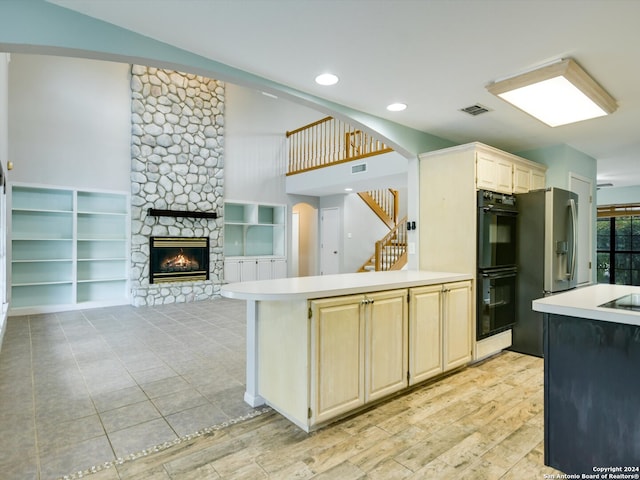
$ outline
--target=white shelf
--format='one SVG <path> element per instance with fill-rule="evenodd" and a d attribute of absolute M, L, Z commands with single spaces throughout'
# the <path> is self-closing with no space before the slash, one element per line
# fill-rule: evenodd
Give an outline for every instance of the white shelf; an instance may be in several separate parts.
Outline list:
<path fill-rule="evenodd" d="M 110 304 L 128 304 L 129 195 L 125 193 L 93 191 L 14 184 L 11 188 L 11 269 L 12 295 L 10 306 L 12 311 L 52 311 L 56 309 L 70 309 L 78 305 L 101 304 L 106 301 Z"/>
<path fill-rule="evenodd" d="M 78 213 L 92 213 L 113 214 L 126 216 L 128 213 L 128 198 L 122 194 L 112 193 L 79 191 L 77 194 Z"/>
<path fill-rule="evenodd" d="M 285 244 L 286 232 L 286 205 L 275 205 L 251 203 L 227 202 L 224 209 L 224 248 L 225 256 L 232 257 L 257 256 L 286 256 Z"/>
<path fill-rule="evenodd" d="M 77 303 L 80 304 L 90 302 L 99 302 L 119 300 L 127 296 L 127 281 L 124 279 L 104 279 L 106 280 L 81 282 L 77 283 Z"/>
<path fill-rule="evenodd" d="M 13 310 L 23 308 L 29 308 L 34 306 L 45 307 L 57 305 L 69 305 L 73 303 L 73 294 L 74 286 L 72 282 L 66 283 L 53 283 L 47 284 L 19 286 L 21 285 L 12 286 L 11 292 L 10 309 Z"/>

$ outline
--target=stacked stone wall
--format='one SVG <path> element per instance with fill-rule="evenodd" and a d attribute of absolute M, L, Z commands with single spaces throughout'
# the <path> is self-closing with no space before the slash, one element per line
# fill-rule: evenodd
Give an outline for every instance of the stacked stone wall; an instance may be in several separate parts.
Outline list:
<path fill-rule="evenodd" d="M 195 75 L 141 66 L 133 65 L 131 80 L 132 131 L 131 208 L 131 270 L 132 303 L 136 306 L 186 302 L 209 298 L 218 292 L 221 283 L 223 264 L 223 240 L 222 235 L 224 144 L 224 86 L 222 82 Z M 210 237 L 210 269 L 208 281 L 149 284 L 150 236 Z M 148 208 L 219 213 L 218 219 L 202 219 L 148 216 Z"/>

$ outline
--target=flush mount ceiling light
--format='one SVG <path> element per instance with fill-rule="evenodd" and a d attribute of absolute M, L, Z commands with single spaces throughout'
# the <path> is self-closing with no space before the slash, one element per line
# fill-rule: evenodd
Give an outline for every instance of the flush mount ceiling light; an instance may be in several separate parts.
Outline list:
<path fill-rule="evenodd" d="M 548 125 L 554 127 L 603 116 L 613 113 L 617 108 L 617 102 L 572 59 L 564 59 L 520 75 L 495 82 L 486 87 L 489 92 L 499 97 Z"/>
<path fill-rule="evenodd" d="M 405 110 L 407 107 L 407 105 L 403 103 L 392 103 L 386 107 L 388 111 L 397 112 Z"/>
<path fill-rule="evenodd" d="M 315 79 L 316 83 L 317 83 L 324 86 L 328 86 L 336 84 L 339 80 L 337 76 L 333 74 L 329 73 L 325 73 L 318 75 Z"/>

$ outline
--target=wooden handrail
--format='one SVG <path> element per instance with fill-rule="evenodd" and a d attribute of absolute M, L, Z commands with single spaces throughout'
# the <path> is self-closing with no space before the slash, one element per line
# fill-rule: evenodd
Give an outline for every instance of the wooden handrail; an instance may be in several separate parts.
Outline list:
<path fill-rule="evenodd" d="M 400 270 L 407 262 L 407 238 L 406 229 L 407 217 L 403 217 L 392 230 L 376 243 L 375 248 L 375 254 L 366 262 L 362 265 L 358 271 L 366 271 L 366 266 L 373 262 L 375 266 L 375 271 Z"/>
<path fill-rule="evenodd" d="M 286 132 L 286 136 L 289 140 L 289 161 L 287 175 L 300 173 L 327 166 L 394 151 L 389 147 L 365 132 L 332 117 L 326 117 L 302 127 Z"/>
<path fill-rule="evenodd" d="M 286 136 L 287 138 L 295 134 L 311 128 L 321 124 L 329 121 L 333 119 L 334 118 L 329 116 L 319 120 L 311 123 L 302 127 L 300 127 L 291 131 L 286 131 Z"/>
<path fill-rule="evenodd" d="M 381 220 L 392 230 L 397 225 L 398 219 L 398 191 L 393 189 L 380 189 L 378 190 L 371 190 L 364 192 L 359 192 L 358 194 L 362 199 Z"/>
<path fill-rule="evenodd" d="M 376 271 L 387 270 L 391 270 L 393 265 L 397 260 L 390 264 L 387 262 L 383 262 L 383 256 L 387 255 L 395 259 L 406 253 L 406 223 L 407 219 L 406 217 L 400 221 L 391 231 L 376 243 Z"/>

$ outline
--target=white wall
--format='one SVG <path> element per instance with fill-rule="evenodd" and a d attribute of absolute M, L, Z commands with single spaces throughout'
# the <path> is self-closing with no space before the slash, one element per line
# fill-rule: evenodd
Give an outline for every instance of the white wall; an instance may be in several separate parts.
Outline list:
<path fill-rule="evenodd" d="M 2 344 L 3 339 L 6 328 L 6 324 L 8 309 L 8 305 L 7 301 L 8 297 L 6 250 L 7 241 L 6 206 L 6 194 L 0 183 L 0 349 Z M 8 66 L 10 59 L 9 54 L 4 53 L 0 53 L 0 167 L 3 173 L 7 174 L 8 150 Z"/>
<path fill-rule="evenodd" d="M 6 53 L 0 53 L 0 163 L 5 173 L 9 154 L 8 147 L 8 71 L 10 59 L 10 55 Z"/>
<path fill-rule="evenodd" d="M 61 57 L 13 54 L 9 70 L 9 135 L 10 139 L 9 152 L 15 167 L 8 178 L 12 181 L 86 188 L 129 191 L 131 114 L 129 82 L 130 66 L 125 64 Z"/>
<path fill-rule="evenodd" d="M 300 275 L 314 275 L 318 273 L 318 254 L 317 241 L 318 229 L 317 208 L 320 200 L 316 197 L 299 195 L 286 195 L 285 190 L 285 177 L 287 169 L 287 147 L 286 132 L 315 121 L 325 116 L 318 112 L 283 99 L 266 96 L 257 91 L 231 84 L 225 84 L 225 163 L 224 167 L 225 181 L 224 187 L 226 200 L 283 204 L 288 206 L 287 231 L 287 245 L 289 249 L 292 244 L 291 227 L 291 217 L 294 205 L 303 204 L 308 207 L 299 210 L 300 214 L 299 260 L 298 264 Z"/>
<path fill-rule="evenodd" d="M 321 113 L 283 99 L 267 97 L 260 92 L 227 83 L 226 90 L 225 134 L 225 197 L 230 200 L 249 201 L 268 203 L 289 203 L 290 199 L 285 193 L 285 176 L 287 169 L 287 150 L 286 131 L 294 129 L 322 118 Z"/>
<path fill-rule="evenodd" d="M 628 187 L 603 187 L 597 191 L 597 205 L 604 205 L 640 203 L 640 186 L 632 186 Z"/>
<path fill-rule="evenodd" d="M 348 273 L 357 271 L 375 252 L 375 243 L 388 233 L 389 229 L 360 197 L 356 194 L 349 194 L 344 197 L 344 236 L 343 259 L 341 272 Z"/>

